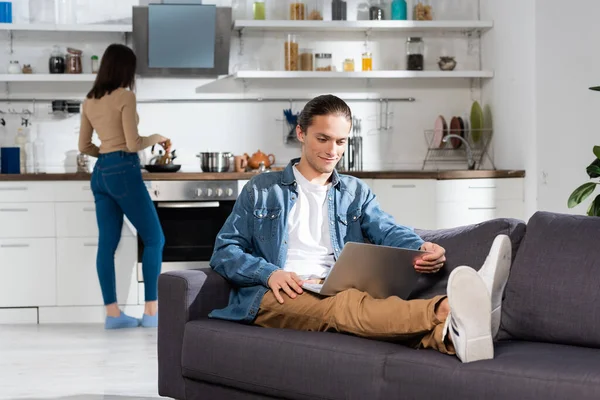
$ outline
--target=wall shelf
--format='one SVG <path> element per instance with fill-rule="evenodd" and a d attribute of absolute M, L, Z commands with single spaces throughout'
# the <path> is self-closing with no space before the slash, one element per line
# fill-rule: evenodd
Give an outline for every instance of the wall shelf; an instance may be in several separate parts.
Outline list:
<path fill-rule="evenodd" d="M 22 24 L 0 23 L 0 31 L 41 31 L 46 32 L 50 31 L 59 32 L 103 32 L 108 33 L 112 32 L 117 33 L 127 33 L 132 32 L 132 25 L 112 24 Z"/>
<path fill-rule="evenodd" d="M 491 79 L 494 75 L 493 71 L 368 71 L 346 72 L 298 71 L 239 71 L 231 76 L 235 79 L 331 79 L 335 78 L 356 79 L 423 79 L 446 78 L 484 78 Z"/>
<path fill-rule="evenodd" d="M 94 82 L 96 78 L 96 74 L 0 74 L 0 82 Z"/>
<path fill-rule="evenodd" d="M 420 33 L 465 32 L 484 32 L 493 28 L 493 21 L 393 21 L 389 20 L 383 21 L 304 21 L 282 20 L 236 20 L 233 24 L 233 29 L 237 31 L 332 31 L 344 32 L 383 31 L 390 31 L 412 33 Z"/>

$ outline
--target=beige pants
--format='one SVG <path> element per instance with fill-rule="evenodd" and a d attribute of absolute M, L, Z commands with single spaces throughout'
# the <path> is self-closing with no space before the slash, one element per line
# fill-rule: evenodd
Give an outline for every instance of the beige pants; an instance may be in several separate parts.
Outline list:
<path fill-rule="evenodd" d="M 429 300 L 416 300 L 406 301 L 394 296 L 384 299 L 375 299 L 366 293 L 351 288 L 331 297 L 323 297 L 305 291 L 293 300 L 281 291 L 285 303 L 279 304 L 272 291 L 268 291 L 262 300 L 255 324 L 264 327 L 293 329 L 307 331 L 333 331 L 347 333 L 368 338 L 390 341 L 402 342 L 412 347 L 435 349 L 443 353 L 455 354 L 453 346 L 442 339 L 444 323 L 435 316 L 436 307 L 446 296 L 439 296 Z"/>

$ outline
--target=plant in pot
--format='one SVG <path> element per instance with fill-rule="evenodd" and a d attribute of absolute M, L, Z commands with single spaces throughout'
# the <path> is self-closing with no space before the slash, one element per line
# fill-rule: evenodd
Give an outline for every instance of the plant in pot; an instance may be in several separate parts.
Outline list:
<path fill-rule="evenodd" d="M 600 176 L 600 146 L 594 146 L 593 152 L 596 158 L 586 169 L 586 171 L 591 180 L 596 180 L 584 184 L 575 189 L 568 199 L 568 207 L 572 208 L 580 204 L 592 194 L 600 183 L 598 179 Z M 587 213 L 588 216 L 600 216 L 600 195 L 597 195 L 588 208 Z M 592 90 L 596 90 L 593 87 Z"/>

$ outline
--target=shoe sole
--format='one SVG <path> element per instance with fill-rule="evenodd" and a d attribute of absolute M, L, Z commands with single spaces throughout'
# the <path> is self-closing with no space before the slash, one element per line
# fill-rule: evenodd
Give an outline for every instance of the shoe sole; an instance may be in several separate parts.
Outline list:
<path fill-rule="evenodd" d="M 495 339 L 499 330 L 501 319 L 501 310 L 503 294 L 506 286 L 510 271 L 512 254 L 512 246 L 510 240 L 507 235 L 500 235 L 495 238 L 489 253 L 488 258 L 496 259 L 496 267 L 493 278 L 492 290 L 490 294 L 492 308 L 491 323 L 492 335 Z"/>
<path fill-rule="evenodd" d="M 491 332 L 491 302 L 486 285 L 476 271 L 469 267 L 456 267 L 450 275 L 447 291 L 452 321 L 461 335 L 456 338 L 462 342 L 454 345 L 459 359 L 464 363 L 472 362 L 480 360 L 492 359 L 494 355 L 493 342 Z M 464 349 L 464 354 L 457 353 L 459 348 Z M 451 322 L 449 329 L 454 329 Z M 453 333 L 452 338 L 457 337 Z"/>

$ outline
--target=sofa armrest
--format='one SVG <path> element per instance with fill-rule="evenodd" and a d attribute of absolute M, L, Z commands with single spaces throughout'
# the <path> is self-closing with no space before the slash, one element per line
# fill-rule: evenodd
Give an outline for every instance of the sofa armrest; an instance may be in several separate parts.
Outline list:
<path fill-rule="evenodd" d="M 159 312 L 158 343 L 159 395 L 181 399 L 185 399 L 185 389 L 181 364 L 183 340 L 186 322 L 206 317 L 213 309 L 225 307 L 228 303 L 230 287 L 225 279 L 209 268 L 167 272 L 159 275 L 158 286 Z"/>

